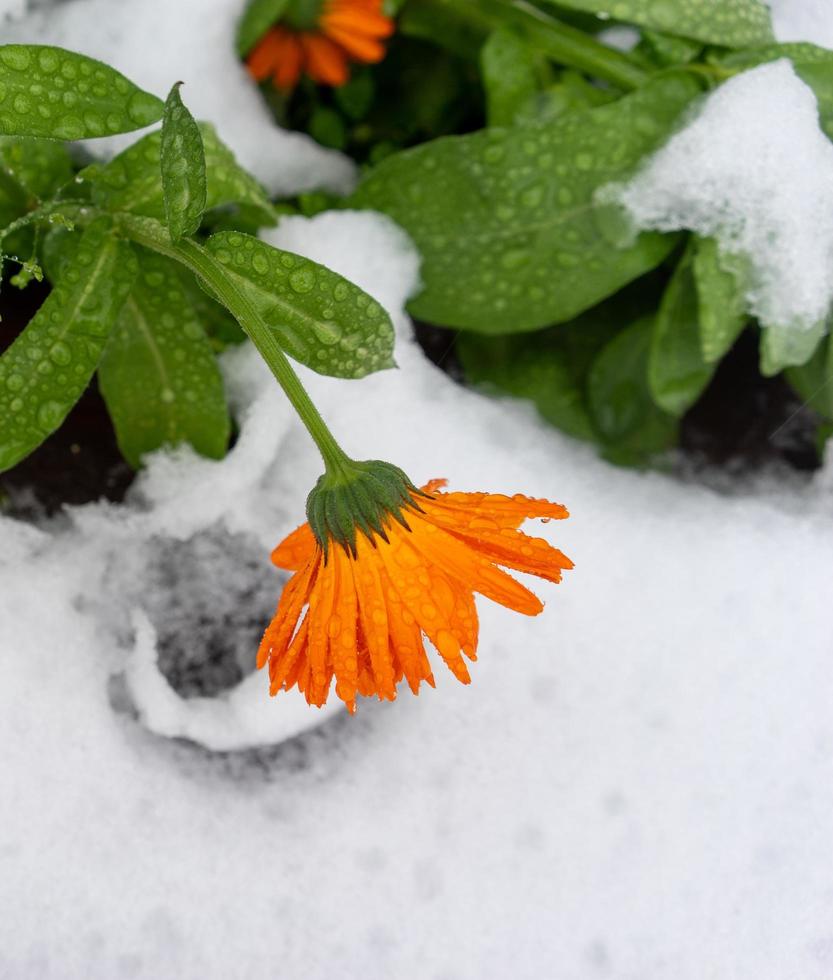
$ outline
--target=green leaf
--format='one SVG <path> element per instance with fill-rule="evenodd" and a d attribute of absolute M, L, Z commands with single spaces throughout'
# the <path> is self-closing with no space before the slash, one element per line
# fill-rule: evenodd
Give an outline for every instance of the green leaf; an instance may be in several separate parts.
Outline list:
<path fill-rule="evenodd" d="M 619 248 L 604 237 L 593 202 L 596 189 L 610 182 L 625 179 L 665 138 L 682 110 L 701 90 L 691 76 L 671 75 L 652 81 L 633 94 L 600 108 L 573 111 L 548 123 L 439 139 L 388 158 L 372 171 L 349 200 L 348 207 L 377 209 L 388 214 L 408 232 L 422 255 L 423 290 L 409 305 L 414 316 L 431 322 L 492 333 L 517 332 L 568 320 L 657 265 L 674 246 L 675 236 L 641 234 L 631 246 Z"/>
<path fill-rule="evenodd" d="M 245 57 L 256 43 L 274 23 L 278 21 L 288 4 L 288 0 L 250 0 L 238 24 L 236 38 L 236 45 L 238 53 L 241 57 Z"/>
<path fill-rule="evenodd" d="M 701 353 L 697 290 L 693 268 L 694 245 L 690 244 L 675 270 L 663 296 L 654 324 L 649 355 L 648 378 L 652 396 L 657 405 L 670 415 L 680 417 L 692 406 L 709 382 L 715 368 L 704 361 Z"/>
<path fill-rule="evenodd" d="M 178 241 L 181 237 L 193 235 L 200 226 L 207 199 L 206 180 L 206 163 L 201 133 L 196 122 L 179 95 L 180 82 L 172 87 L 166 102 L 160 143 L 160 163 L 162 190 L 167 224 L 173 241 Z"/>
<path fill-rule="evenodd" d="M 501 28 L 491 33 L 480 53 L 482 79 L 486 91 L 488 125 L 493 126 L 508 126 L 512 124 L 525 104 L 537 94 L 537 88 L 535 55 L 521 37 L 511 29 Z"/>
<path fill-rule="evenodd" d="M 93 184 L 93 200 L 98 205 L 113 211 L 125 211 L 165 220 L 166 215 L 160 168 L 162 134 L 158 130 L 143 137 L 104 166 L 94 165 L 81 173 Z M 200 124 L 206 167 L 206 210 L 234 204 L 250 207 L 259 215 L 261 225 L 275 224 L 275 214 L 266 193 L 256 180 L 238 165 L 231 151 L 219 140 L 213 127 L 207 124 Z"/>
<path fill-rule="evenodd" d="M 126 298 L 136 272 L 136 263 L 130 247 L 111 234 L 108 219 L 98 219 L 89 226 L 80 239 L 75 255 L 48 297 L 24 331 L 0 358 L 0 471 L 10 468 L 26 456 L 59 426 L 86 387 L 97 365 L 111 329 Z"/>
<path fill-rule="evenodd" d="M 712 364 L 721 359 L 734 343 L 748 321 L 744 294 L 741 284 L 740 260 L 721 256 L 716 240 L 711 238 L 697 238 L 693 269 L 699 307 L 700 341 L 702 357 L 707 364 Z"/>
<path fill-rule="evenodd" d="M 675 37 L 664 33 L 647 30 L 643 30 L 641 40 L 635 51 L 644 55 L 657 65 L 663 68 L 687 64 L 693 61 L 702 51 L 702 44 L 685 38 Z"/>
<path fill-rule="evenodd" d="M 162 117 L 163 103 L 156 97 L 141 90 L 117 71 L 101 62 L 58 47 L 34 45 L 2 45 L 0 49 L 0 134 L 39 137 L 63 140 L 80 140 L 132 131 L 154 123 Z"/>
<path fill-rule="evenodd" d="M 72 160 L 64 146 L 53 141 L 25 138 L 0 137 L 0 167 L 9 178 L 15 182 L 34 203 L 50 198 L 59 189 L 73 178 Z"/>
<path fill-rule="evenodd" d="M 395 366 L 392 357 L 394 334 L 390 319 L 380 304 L 342 276 L 306 258 L 277 249 L 253 237 L 234 232 L 221 232 L 210 237 L 204 246 L 224 267 L 228 276 L 274 331 L 282 347 L 290 356 L 321 374 L 345 378 L 359 378 L 375 371 Z"/>
<path fill-rule="evenodd" d="M 98 372 L 99 386 L 115 428 L 119 448 L 132 467 L 138 467 L 142 456 L 163 446 L 188 442 L 197 452 L 212 458 L 221 458 L 225 453 L 230 430 L 222 379 L 210 341 L 182 285 L 175 263 L 137 246 L 139 273 L 106 347 Z"/>
<path fill-rule="evenodd" d="M 698 40 L 711 44 L 734 48 L 740 48 L 766 44 L 773 40 L 770 14 L 763 0 L 661 0 L 545 0 L 551 5 L 613 18 L 657 31 Z"/>
<path fill-rule="evenodd" d="M 833 51 L 807 43 L 788 43 L 769 45 L 763 48 L 737 52 L 732 52 L 715 60 L 718 65 L 737 71 L 743 71 L 785 57 L 790 59 L 798 76 L 814 91 L 818 104 L 821 127 L 829 138 L 833 139 Z"/>
<path fill-rule="evenodd" d="M 586 376 L 593 359 L 621 327 L 621 321 L 608 315 L 602 305 L 567 323 L 536 333 L 491 337 L 469 332 L 460 333 L 455 347 L 470 382 L 533 401 L 541 415 L 552 424 L 573 437 L 598 442 L 598 435 L 588 408 L 586 394 Z"/>
<path fill-rule="evenodd" d="M 608 343 L 595 359 L 588 376 L 588 400 L 594 424 L 607 444 L 607 456 L 616 462 L 628 465 L 641 463 L 651 456 L 673 445 L 677 431 L 676 419 L 658 409 L 651 397 L 647 376 L 647 366 L 653 328 L 653 317 L 643 317 L 631 324 Z"/>
<path fill-rule="evenodd" d="M 178 270 L 181 284 L 187 296 L 189 303 L 209 338 L 215 351 L 221 351 L 229 346 L 235 346 L 242 343 L 247 339 L 245 333 L 231 314 L 201 287 L 191 272 L 181 267 Z"/>
<path fill-rule="evenodd" d="M 828 336 L 820 344 L 811 358 L 802 366 L 788 368 L 785 373 L 787 380 L 805 402 L 818 413 L 828 419 L 833 419 L 833 344 Z"/>
<path fill-rule="evenodd" d="M 827 324 L 823 320 L 809 329 L 804 329 L 776 325 L 762 326 L 760 346 L 760 371 L 766 377 L 775 376 L 787 367 L 800 366 L 808 362 L 821 342 L 827 330 Z"/>

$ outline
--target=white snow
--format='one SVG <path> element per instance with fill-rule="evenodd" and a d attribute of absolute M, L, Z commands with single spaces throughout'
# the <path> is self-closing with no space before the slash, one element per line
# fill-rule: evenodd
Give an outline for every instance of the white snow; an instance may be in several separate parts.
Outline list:
<path fill-rule="evenodd" d="M 613 191 L 640 228 L 667 231 L 686 228 L 717 239 L 723 252 L 747 256 L 751 265 L 747 295 L 748 309 L 766 325 L 810 329 L 826 318 L 833 296 L 833 146 L 819 128 L 815 95 L 796 75 L 789 60 L 782 59 L 737 75 L 718 88 L 704 101 L 695 118 L 652 157 L 629 184 Z"/>
<path fill-rule="evenodd" d="M 28 980 L 433 978 L 437 980 L 600 980 L 828 980 L 833 973 L 833 674 L 830 669 L 833 458 L 814 481 L 766 484 L 730 496 L 662 475 L 617 470 L 538 420 L 528 405 L 465 392 L 429 363 L 414 342 L 402 305 L 418 279 L 417 261 L 400 232 L 379 216 L 341 213 L 285 220 L 269 240 L 325 262 L 371 291 L 395 316 L 399 369 L 349 383 L 302 373 L 314 398 L 349 452 L 397 461 L 417 480 L 447 475 L 455 488 L 543 494 L 570 506 L 572 518 L 537 527 L 578 562 L 561 587 L 533 584 L 548 606 L 535 620 L 480 601 L 482 641 L 470 688 L 437 666 L 438 689 L 388 705 L 361 703 L 356 719 L 338 709 L 321 728 L 273 745 L 327 717 L 288 693 L 269 700 L 263 672 L 216 699 L 180 698 L 158 673 L 167 641 L 202 648 L 240 605 L 241 624 L 227 631 L 232 644 L 268 616 L 263 593 L 277 595 L 285 578 L 268 561 L 269 548 L 302 519 L 305 494 L 321 470 L 316 451 L 250 347 L 226 354 L 223 365 L 242 436 L 226 460 L 212 463 L 183 452 L 157 455 L 124 506 L 89 505 L 39 529 L 0 517 L 0 977 Z M 157 2 L 103 5 L 121 33 L 131 7 L 137 49 L 166 11 Z M 192 13 L 178 28 L 183 62 L 208 27 Z M 176 45 L 170 40 L 128 54 L 137 62 Z M 91 0 L 75 0 L 54 14 L 62 23 Z M 79 16 L 71 30 L 105 31 Z M 220 619 L 203 623 L 202 595 Z M 202 4 L 227 18 L 233 4 Z"/>
<path fill-rule="evenodd" d="M 823 47 L 833 48 L 833 5 L 827 0 L 769 0 L 772 16 L 773 29 L 776 39 L 780 42 L 807 41 Z"/>
<path fill-rule="evenodd" d="M 22 16 L 26 9 L 27 4 L 27 0 L 0 0 L 0 24 Z"/>
<path fill-rule="evenodd" d="M 243 8 L 242 0 L 132 0 L 128 3 L 109 0 L 74 0 L 34 10 L 27 18 L 4 26 L 2 42 L 54 44 L 75 50 L 110 64 L 144 89 L 164 98 L 175 81 L 185 81 L 181 96 L 197 118 L 214 123 L 221 138 L 232 148 L 241 164 L 257 176 L 275 195 L 322 187 L 340 192 L 350 189 L 356 168 L 343 156 L 319 146 L 304 134 L 283 131 L 275 124 L 257 88 L 241 64 L 234 49 L 235 26 Z M 107 156 L 136 140 L 134 133 L 85 143 L 87 148 Z"/>
<path fill-rule="evenodd" d="M 528 407 L 463 391 L 429 364 L 411 340 L 401 304 L 415 277 L 414 259 L 390 224 L 375 216 L 342 213 L 287 221 L 271 238 L 327 262 L 371 290 L 396 315 L 399 369 L 350 384 L 303 373 L 318 404 L 351 452 L 395 460 L 417 479 L 448 475 L 456 487 L 545 494 L 569 504 L 573 518 L 541 528 L 578 561 L 562 587 L 535 586 L 548 602 L 544 615 L 531 621 L 481 601 L 482 643 L 470 688 L 438 670 L 439 689 L 382 706 L 364 702 L 354 720 L 340 710 L 326 728 L 280 748 L 216 757 L 159 735 L 194 739 L 213 748 L 266 743 L 322 716 L 289 693 L 270 701 L 262 673 L 212 704 L 175 698 L 154 669 L 142 554 L 170 535 L 255 534 L 263 547 L 261 577 L 278 591 L 280 577 L 267 561 L 268 548 L 301 519 L 304 495 L 321 468 L 314 449 L 251 350 L 236 351 L 225 364 L 245 424 L 240 444 L 222 464 L 158 456 L 129 508 L 89 506 L 73 512 L 75 527 L 36 532 L 5 519 L 0 582 L 0 798 L 6 801 L 0 831 L 0 975 L 62 978 L 304 978 L 420 976 L 494 980 L 556 975 L 574 978 L 821 980 L 832 972 L 833 730 L 829 638 L 833 624 L 828 592 L 831 474 L 810 484 L 733 498 L 662 476 L 613 470 L 584 448 L 538 422 Z M 244 573 L 232 548 L 202 573 L 231 587 Z"/>

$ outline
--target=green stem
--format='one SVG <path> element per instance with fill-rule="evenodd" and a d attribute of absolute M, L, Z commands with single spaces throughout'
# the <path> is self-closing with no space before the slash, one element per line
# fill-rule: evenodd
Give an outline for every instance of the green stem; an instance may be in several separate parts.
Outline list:
<path fill-rule="evenodd" d="M 340 447 L 313 403 L 276 339 L 274 332 L 266 325 L 256 309 L 229 279 L 223 266 L 195 242 L 185 238 L 174 244 L 160 223 L 144 218 L 134 219 L 128 215 L 119 215 L 119 225 L 128 237 L 135 242 L 178 261 L 204 282 L 213 295 L 230 311 L 253 342 L 301 419 L 320 452 L 328 473 L 341 473 L 351 460 Z"/>
<path fill-rule="evenodd" d="M 556 62 L 609 82 L 626 91 L 636 89 L 646 82 L 649 76 L 645 70 L 634 63 L 628 56 L 601 43 L 589 35 L 565 24 L 523 0 L 477 0 L 477 5 L 501 22 L 518 28 L 544 54 Z"/>

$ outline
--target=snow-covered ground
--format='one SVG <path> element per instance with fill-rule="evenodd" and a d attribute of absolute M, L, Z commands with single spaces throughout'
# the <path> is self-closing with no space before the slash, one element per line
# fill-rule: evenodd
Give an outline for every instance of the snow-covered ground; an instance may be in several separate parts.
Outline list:
<path fill-rule="evenodd" d="M 388 705 L 361 703 L 355 719 L 336 706 L 319 713 L 294 693 L 267 698 L 267 677 L 255 674 L 222 699 L 182 701 L 154 667 L 160 629 L 195 647 L 208 643 L 204 618 L 186 614 L 200 580 L 215 606 L 282 585 L 267 550 L 302 518 L 304 496 L 321 469 L 313 447 L 251 349 L 229 353 L 223 366 L 243 433 L 228 459 L 217 464 L 182 453 L 156 456 L 126 507 L 90 505 L 46 529 L 0 520 L 0 977 L 18 980 L 430 978 L 434 980 L 705 980 L 829 980 L 833 973 L 833 673 L 830 666 L 833 461 L 810 482 L 773 476 L 728 495 L 666 476 L 618 470 L 537 420 L 529 406 L 463 391 L 429 363 L 414 343 L 402 304 L 417 282 L 417 260 L 396 228 L 377 216 L 342 213 L 286 220 L 269 240 L 324 262 L 368 288 L 395 316 L 399 369 L 348 384 L 304 373 L 314 398 L 349 451 L 398 462 L 417 480 L 446 475 L 454 488 L 530 493 L 566 503 L 573 517 L 535 530 L 554 539 L 578 565 L 561 586 L 534 585 L 548 608 L 531 621 L 481 601 L 482 641 L 469 688 L 438 667 L 438 689 Z M 141 38 L 159 3 L 132 4 Z M 187 78 L 188 49 L 202 38 L 195 20 L 177 76 Z M 102 6 L 102 0 L 73 0 L 63 12 Z M 116 41 L 108 59 L 131 74 Z"/>

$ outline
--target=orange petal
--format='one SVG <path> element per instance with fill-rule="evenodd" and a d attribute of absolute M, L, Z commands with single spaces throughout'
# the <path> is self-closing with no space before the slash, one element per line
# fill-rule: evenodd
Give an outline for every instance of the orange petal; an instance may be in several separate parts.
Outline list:
<path fill-rule="evenodd" d="M 353 6 L 351 7 L 341 7 L 327 11 L 319 20 L 319 24 L 326 33 L 330 34 L 332 28 L 337 28 L 352 34 L 375 38 L 382 38 L 389 37 L 394 31 L 394 22 L 375 10 Z"/>
<path fill-rule="evenodd" d="M 506 529 L 495 531 L 482 529 L 476 530 L 460 530 L 450 527 L 448 532 L 463 541 L 482 555 L 497 564 L 540 577 L 556 583 L 561 581 L 561 571 L 573 568 L 573 562 L 559 550 L 555 548 L 543 539 L 527 536 L 523 532 Z"/>
<path fill-rule="evenodd" d="M 317 542 L 309 524 L 303 524 L 285 538 L 271 553 L 271 560 L 277 567 L 293 571 L 302 568 L 313 556 L 318 546 Z"/>
<path fill-rule="evenodd" d="M 300 36 L 305 59 L 306 72 L 316 82 L 333 86 L 343 85 L 348 79 L 347 57 L 343 50 L 337 45 L 322 35 L 306 33 Z"/>
<path fill-rule="evenodd" d="M 404 606 L 400 596 L 394 587 L 384 563 L 380 569 L 380 580 L 385 591 L 391 651 L 395 664 L 399 665 L 412 692 L 418 694 L 421 680 L 433 679 L 425 652 L 421 631 L 414 617 Z"/>
<path fill-rule="evenodd" d="M 378 566 L 378 549 L 360 534 L 357 540 L 357 557 L 353 564 L 354 578 L 358 600 L 359 616 L 370 657 L 378 698 L 395 699 L 393 660 L 390 651 L 387 611 Z"/>
<path fill-rule="evenodd" d="M 297 683 L 301 672 L 310 668 L 307 656 L 309 625 L 309 617 L 307 613 L 283 658 L 270 660 L 270 694 L 275 695 L 282 687 L 287 690 Z"/>
<path fill-rule="evenodd" d="M 265 81 L 272 73 L 277 64 L 277 58 L 279 54 L 281 45 L 281 32 L 277 29 L 270 29 L 254 47 L 247 57 L 246 62 L 249 72 L 258 82 Z"/>
<path fill-rule="evenodd" d="M 338 576 L 339 586 L 336 596 L 335 610 L 328 626 L 330 659 L 336 678 L 336 693 L 348 706 L 352 705 L 355 710 L 355 698 L 358 687 L 358 654 L 357 618 L 358 612 L 356 592 L 353 577 L 353 564 L 342 547 L 332 548 L 331 560 L 338 564 Z"/>
<path fill-rule="evenodd" d="M 544 609 L 541 601 L 529 590 L 458 539 L 414 513 L 409 513 L 408 518 L 414 533 L 414 543 L 426 558 L 472 589 L 501 604 L 527 615 L 536 615 Z"/>
<path fill-rule="evenodd" d="M 378 550 L 393 586 L 401 598 L 403 605 L 440 653 L 447 665 L 461 682 L 470 683 L 470 677 L 461 653 L 462 644 L 455 634 L 453 618 L 449 614 L 447 605 L 433 589 L 440 575 L 416 548 L 413 535 L 396 525 L 390 530 L 391 545 L 380 545 Z"/>
<path fill-rule="evenodd" d="M 273 80 L 277 87 L 284 90 L 290 90 L 296 85 L 301 74 L 304 59 L 304 55 L 301 43 L 297 35 L 289 31 L 283 31 L 283 39 L 276 59 Z"/>
<path fill-rule="evenodd" d="M 437 513 L 437 519 L 446 523 L 451 520 L 465 523 L 480 519 L 491 520 L 500 527 L 518 528 L 523 521 L 529 518 L 564 519 L 570 515 L 563 505 L 543 499 L 534 499 L 519 494 L 511 497 L 499 494 L 471 493 L 450 493 L 435 493 L 431 499 L 419 502 L 420 507 L 428 514 Z"/>
<path fill-rule="evenodd" d="M 301 612 L 307 601 L 317 567 L 316 563 L 310 562 L 305 568 L 292 576 L 284 588 L 277 606 L 275 615 L 265 632 L 258 650 L 257 667 L 262 668 L 268 659 L 275 660 L 283 655 L 295 630 Z"/>
<path fill-rule="evenodd" d="M 308 655 L 311 671 L 311 682 L 307 689 L 308 701 L 321 705 L 326 699 L 332 672 L 328 671 L 329 627 L 335 609 L 337 592 L 339 587 L 338 562 L 334 561 L 332 554 L 329 561 L 321 566 L 309 599 L 309 621 Z"/>
<path fill-rule="evenodd" d="M 327 36 L 347 52 L 347 54 L 357 61 L 371 64 L 382 60 L 385 55 L 385 47 L 378 40 L 353 32 L 349 29 L 330 24 L 322 27 Z"/>

